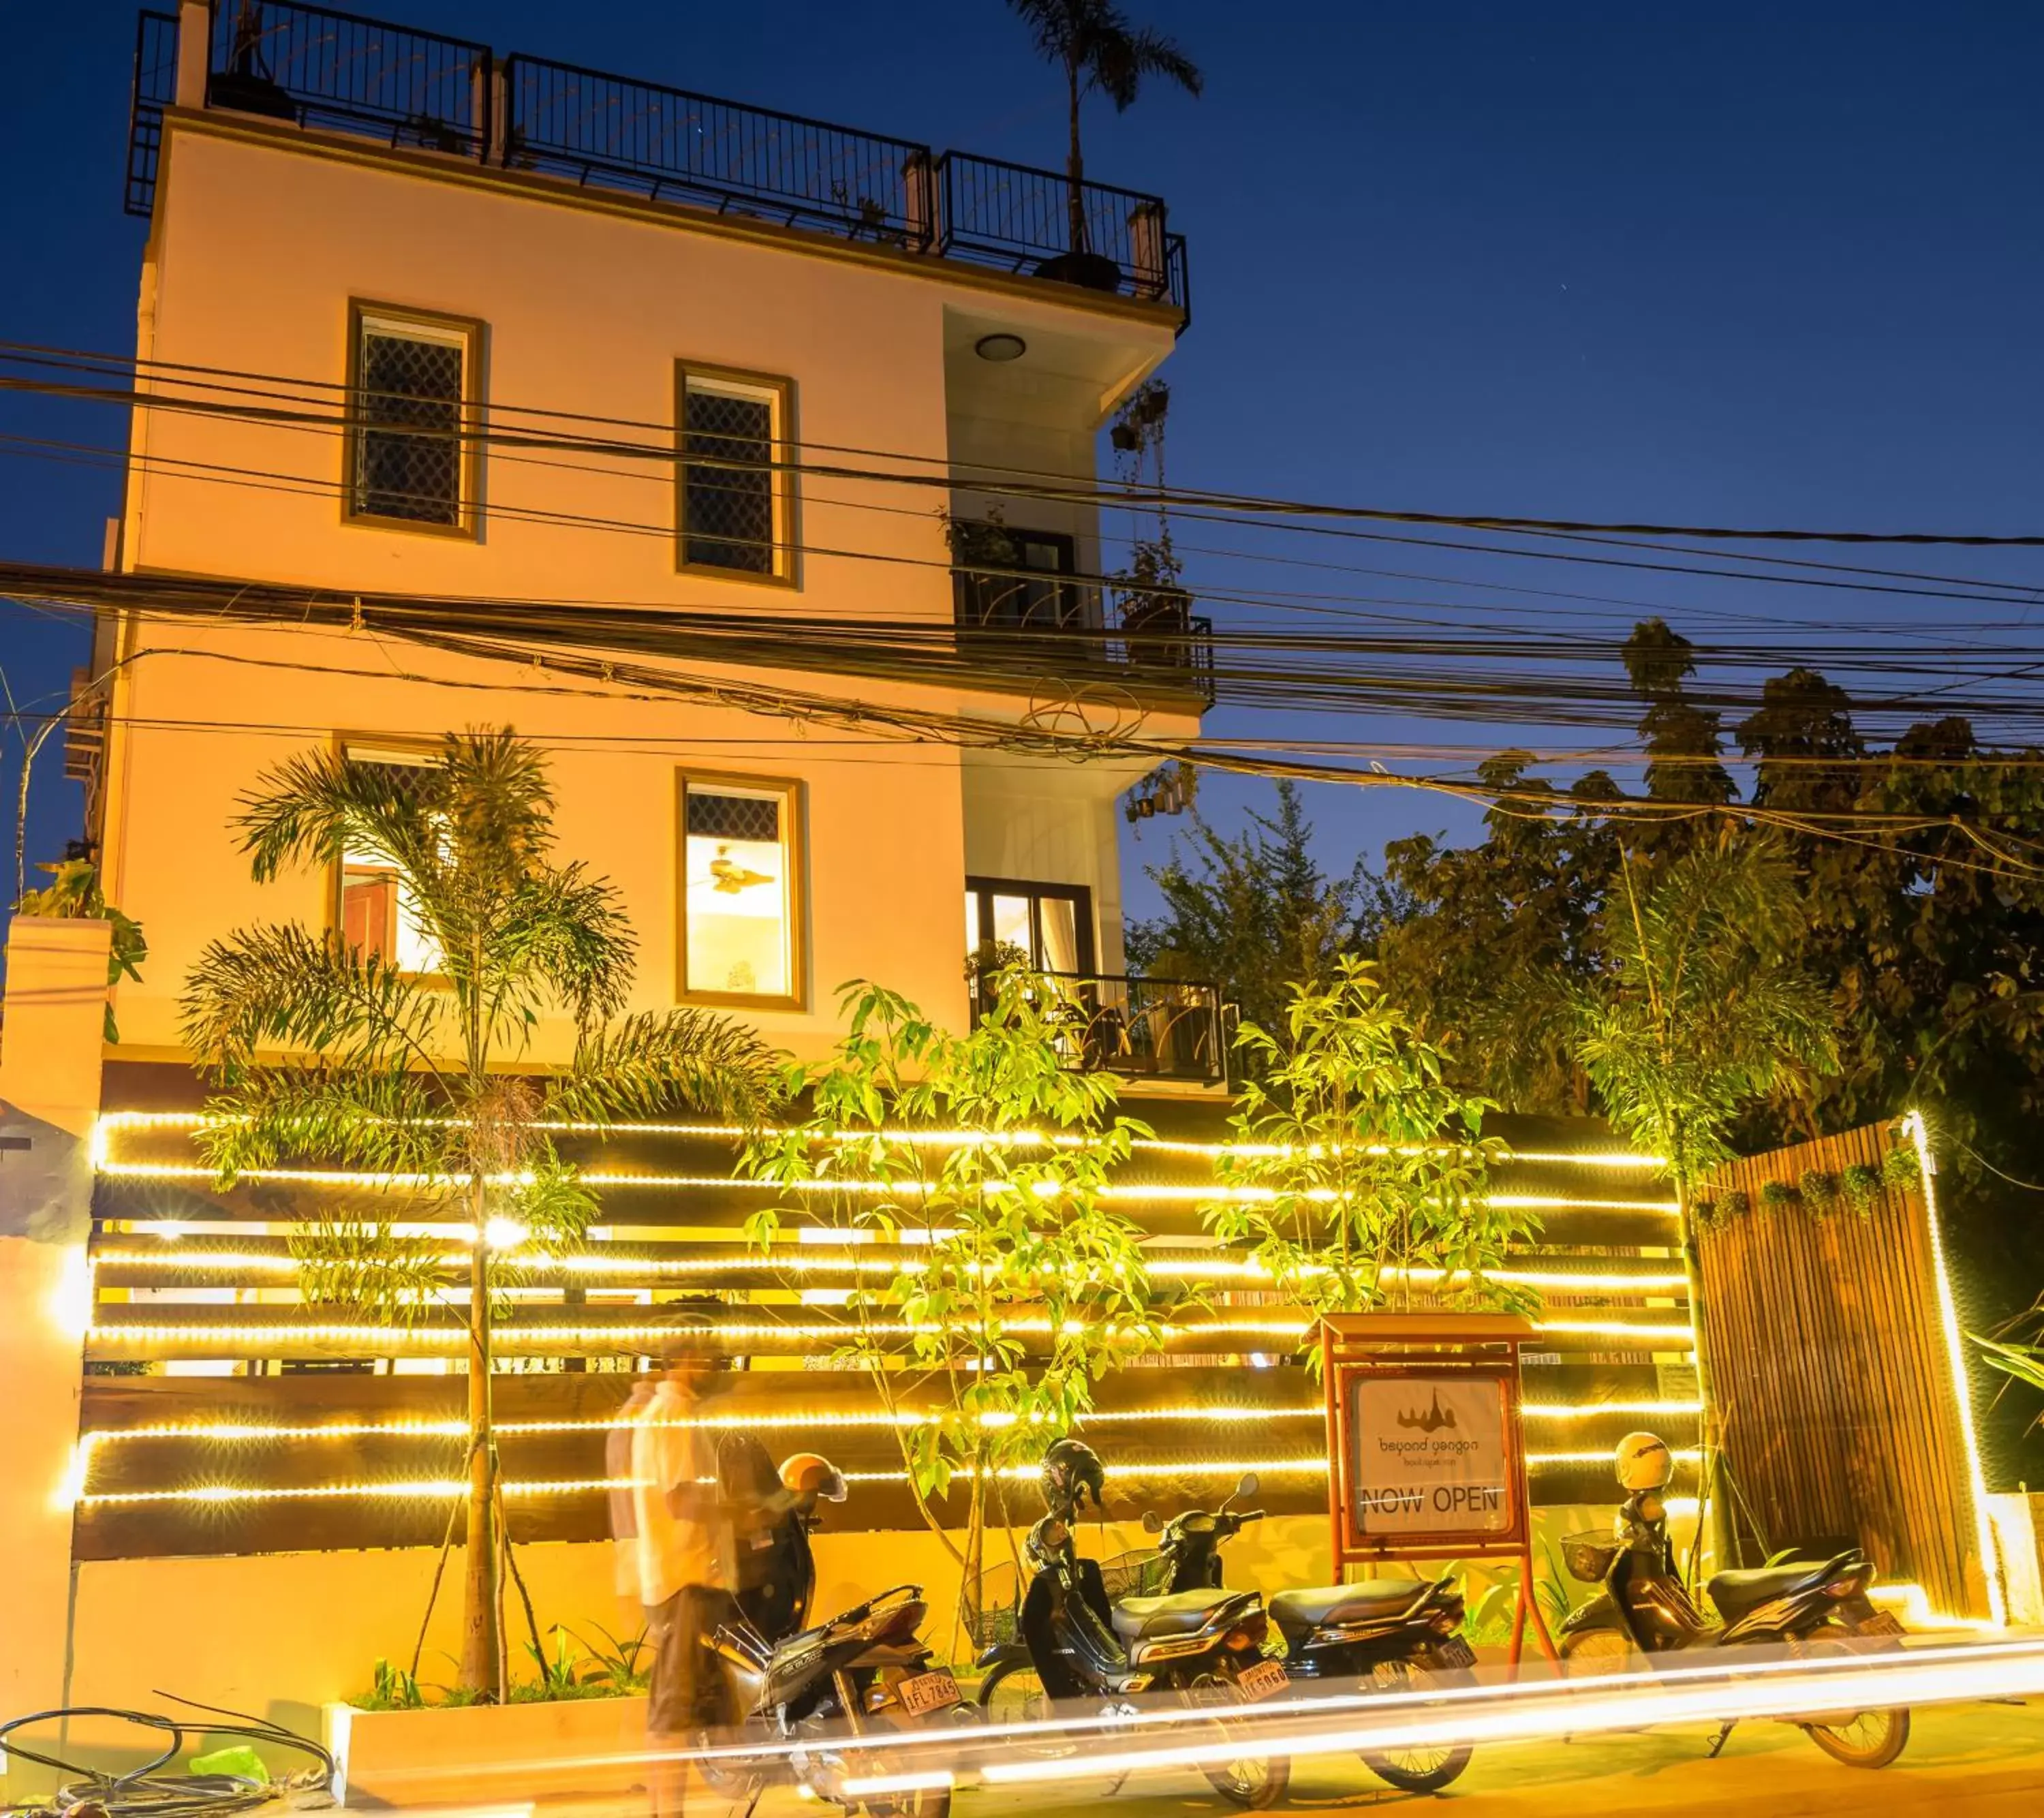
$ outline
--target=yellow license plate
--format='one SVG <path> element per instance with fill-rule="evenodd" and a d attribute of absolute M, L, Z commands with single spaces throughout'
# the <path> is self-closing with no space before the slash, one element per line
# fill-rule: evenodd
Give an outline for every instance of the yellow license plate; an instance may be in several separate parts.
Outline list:
<path fill-rule="evenodd" d="M 912 1715 L 921 1715 L 960 1703 L 960 1694 L 954 1676 L 949 1671 L 936 1670 L 907 1678 L 899 1684 L 897 1693 L 905 1709 Z"/>
<path fill-rule="evenodd" d="M 1259 1701 L 1284 1691 L 1289 1684 L 1289 1675 L 1282 1666 L 1274 1661 L 1266 1660 L 1257 1663 L 1242 1673 L 1237 1681 L 1238 1686 L 1246 1697 L 1252 1701 Z"/>

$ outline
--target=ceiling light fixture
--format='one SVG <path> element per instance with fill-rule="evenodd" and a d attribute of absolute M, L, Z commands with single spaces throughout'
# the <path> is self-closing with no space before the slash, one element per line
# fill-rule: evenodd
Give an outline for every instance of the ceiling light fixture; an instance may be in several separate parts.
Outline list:
<path fill-rule="evenodd" d="M 1010 363 L 1021 358 L 1027 351 L 1027 344 L 1022 337 L 1014 333 L 1002 332 L 983 336 L 975 344 L 975 352 L 982 359 L 997 363 Z"/>

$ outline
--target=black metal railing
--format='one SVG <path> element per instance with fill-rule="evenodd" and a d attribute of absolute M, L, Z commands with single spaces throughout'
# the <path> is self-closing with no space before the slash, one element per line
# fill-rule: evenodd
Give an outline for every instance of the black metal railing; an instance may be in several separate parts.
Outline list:
<path fill-rule="evenodd" d="M 207 92 L 208 105 L 294 121 L 297 125 L 368 133 L 387 143 L 483 158 L 490 148 L 493 56 L 488 46 L 321 7 L 271 0 L 224 0 L 215 8 Z"/>
<path fill-rule="evenodd" d="M 178 60 L 179 23 L 175 14 L 144 10 L 138 18 L 124 206 L 127 213 L 146 217 L 152 210 L 161 149 L 163 109 L 175 100 Z"/>
<path fill-rule="evenodd" d="M 1030 660 L 1064 675 L 1089 661 L 1113 670 L 1124 679 L 1191 691 L 1211 705 L 1216 693 L 1212 620 L 1192 612 L 1192 595 L 1178 588 L 1140 589 L 1112 586 L 1052 571 L 962 564 L 953 568 L 955 625 L 962 647 L 986 655 Z"/>
<path fill-rule="evenodd" d="M 928 148 L 918 144 L 515 52 L 499 61 L 487 46 L 290 0 L 217 0 L 209 42 L 207 105 L 541 172 L 595 185 L 1177 306 L 1189 313 L 1189 275 L 1184 237 L 1169 232 L 1161 198 L 1098 183 L 1070 185 L 1061 173 Z M 178 25 L 172 15 L 154 10 L 142 15 L 130 139 L 127 207 L 144 215 L 152 208 L 163 108 L 175 98 Z"/>
<path fill-rule="evenodd" d="M 1075 213 L 1073 186 L 1061 173 L 947 152 L 938 163 L 939 252 L 947 256 L 1121 294 L 1185 304 L 1185 261 L 1182 238 L 1169 233 L 1161 198 L 1090 182 L 1078 186 Z"/>
<path fill-rule="evenodd" d="M 505 60 L 505 163 L 671 200 L 923 251 L 932 243 L 930 152 L 919 144 L 517 53 Z"/>
<path fill-rule="evenodd" d="M 1056 1040 L 1068 1067 L 1078 1070 L 1205 1084 L 1224 1084 L 1228 1078 L 1227 1017 L 1220 987 L 1212 982 L 1108 974 L 1043 972 L 1033 975 L 1054 997 L 1049 1019 L 1061 1029 Z M 972 1009 L 975 1021 L 991 1009 L 997 985 L 991 974 L 982 974 L 974 980 Z"/>

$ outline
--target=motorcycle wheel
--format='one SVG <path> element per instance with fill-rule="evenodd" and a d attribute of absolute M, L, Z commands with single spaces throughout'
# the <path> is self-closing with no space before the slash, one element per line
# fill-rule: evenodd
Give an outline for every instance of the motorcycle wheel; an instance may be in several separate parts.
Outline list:
<path fill-rule="evenodd" d="M 1910 1731 L 1910 1712 L 1904 1707 L 1870 1711 L 1824 1713 L 1820 1720 L 1805 1720 L 1800 1726 L 1820 1750 L 1842 1764 L 1867 1769 L 1880 1769 L 1893 1762 L 1906 1747 Z M 1808 1653 L 1835 1654 L 1846 1651 L 1838 1643 L 1814 1640 L 1805 1644 Z"/>
<path fill-rule="evenodd" d="M 875 1818 L 948 1818 L 952 1802 L 952 1789 L 947 1787 L 923 1789 L 913 1793 L 889 1799 L 866 1801 L 857 1808 Z"/>
<path fill-rule="evenodd" d="M 1026 1662 L 1004 1662 L 989 1672 L 978 1688 L 978 1703 L 989 1722 L 1001 1724 L 1041 1722 L 1050 1715 L 1050 1700 L 1035 1670 Z"/>
<path fill-rule="evenodd" d="M 1362 1758 L 1372 1771 L 1397 1789 L 1415 1793 L 1435 1792 L 1449 1785 L 1465 1770 L 1473 1756 L 1472 1746 L 1457 1744 L 1362 1754 Z M 1473 1684 L 1473 1677 L 1466 1669 L 1438 1671 L 1414 1668 L 1409 1662 L 1398 1661 L 1380 1666 L 1374 1679 L 1378 1689 L 1420 1695 L 1430 1688 Z"/>
<path fill-rule="evenodd" d="M 1203 1772 L 1218 1793 L 1230 1801 L 1250 1809 L 1262 1809 L 1274 1804 L 1282 1797 L 1289 1783 L 1289 1761 L 1288 1757 L 1245 1754 L 1201 1767 Z M 1187 1705 L 1209 1708 L 1218 1705 L 1242 1707 L 1242 1699 L 1231 1677 L 1208 1673 L 1195 1678 L 1181 1694 Z M 1212 1727 L 1219 1736 L 1233 1741 L 1239 1728 L 1217 1720 Z"/>
<path fill-rule="evenodd" d="M 1629 1670 L 1636 1664 L 1635 1653 L 1628 1638 L 1613 1629 L 1592 1628 L 1573 1633 L 1563 1639 L 1560 1647 L 1563 1670 L 1567 1677 L 1593 1677 Z"/>

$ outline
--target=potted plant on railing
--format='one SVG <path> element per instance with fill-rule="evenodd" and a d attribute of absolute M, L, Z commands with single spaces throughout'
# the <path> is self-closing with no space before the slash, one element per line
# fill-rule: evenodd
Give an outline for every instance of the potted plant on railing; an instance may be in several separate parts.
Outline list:
<path fill-rule="evenodd" d="M 1128 567 L 1112 577 L 1116 590 L 1120 628 L 1128 636 L 1128 654 L 1129 662 L 1183 670 L 1190 667 L 1192 652 L 1187 643 L 1163 640 L 1174 633 L 1180 640 L 1190 631 L 1191 596 L 1180 584 L 1181 567 L 1172 542 L 1166 498 L 1164 441 L 1171 395 L 1164 381 L 1153 378 L 1132 393 L 1119 411 L 1109 434 L 1123 486 L 1131 490 L 1155 488 L 1155 534 L 1132 540 Z"/>
<path fill-rule="evenodd" d="M 1197 98 L 1204 87 L 1202 73 L 1174 41 L 1149 28 L 1133 25 L 1112 0 L 1010 0 L 1010 6 L 1029 26 L 1039 54 L 1062 69 L 1066 80 L 1069 131 L 1066 163 L 1069 236 L 1066 251 L 1040 263 L 1035 274 L 1111 292 L 1120 289 L 1123 274 L 1117 263 L 1089 244 L 1080 125 L 1081 104 L 1085 94 L 1097 90 L 1106 95 L 1120 113 L 1133 104 L 1147 76 L 1169 80 Z"/>

